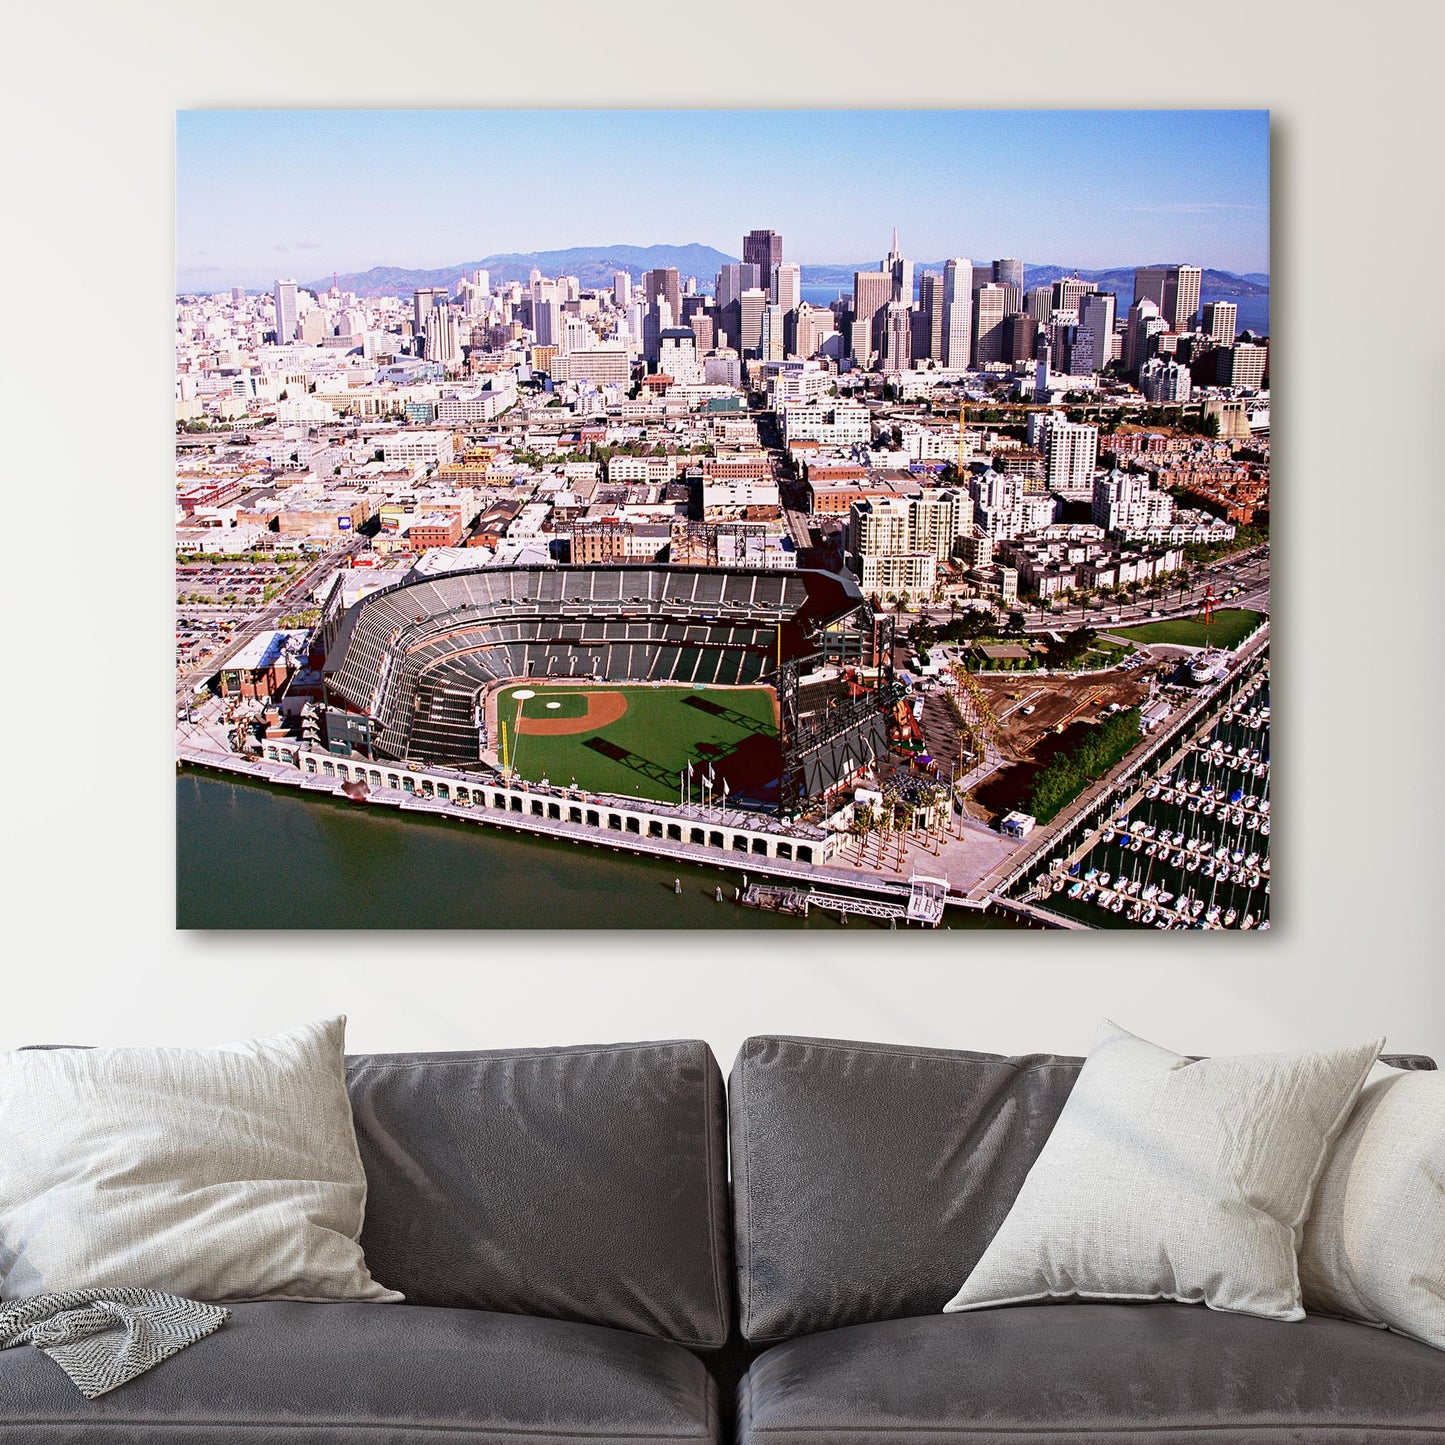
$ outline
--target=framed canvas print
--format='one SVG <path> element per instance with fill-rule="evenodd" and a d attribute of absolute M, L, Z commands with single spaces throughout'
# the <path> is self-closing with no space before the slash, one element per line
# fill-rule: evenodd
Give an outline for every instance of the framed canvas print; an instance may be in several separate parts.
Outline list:
<path fill-rule="evenodd" d="M 181 111 L 177 121 L 175 581 L 178 921 L 181 927 L 1049 928 L 1260 931 L 1271 925 L 1269 120 L 1256 111 L 230 111 Z"/>

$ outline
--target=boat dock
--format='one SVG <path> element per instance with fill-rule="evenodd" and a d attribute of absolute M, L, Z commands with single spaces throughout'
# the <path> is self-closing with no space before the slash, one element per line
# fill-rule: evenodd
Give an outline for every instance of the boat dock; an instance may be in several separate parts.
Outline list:
<path fill-rule="evenodd" d="M 850 915 L 889 921 L 891 928 L 901 919 L 907 924 L 917 923 L 937 928 L 942 920 L 948 892 L 946 880 L 915 876 L 911 881 L 907 902 L 871 899 L 858 894 L 833 893 L 813 889 L 785 888 L 769 885 L 752 884 L 739 893 L 738 902 L 744 906 L 805 918 L 813 907 L 837 913 L 845 925 Z"/>

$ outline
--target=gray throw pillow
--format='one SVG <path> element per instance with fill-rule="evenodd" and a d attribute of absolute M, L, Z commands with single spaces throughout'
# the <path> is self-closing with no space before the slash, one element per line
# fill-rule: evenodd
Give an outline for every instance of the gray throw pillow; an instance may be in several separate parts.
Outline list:
<path fill-rule="evenodd" d="M 1300 1232 L 1328 1152 L 1382 1046 L 1382 1040 L 1336 1050 L 1189 1060 L 1105 1022 L 1047 1141 L 998 1232 L 945 1311 L 1065 1297 L 1202 1302 L 1212 1308 L 1292 1321 L 1303 1317 L 1297 1260 Z"/>
<path fill-rule="evenodd" d="M 73 1048 L 0 1052 L 0 1299 L 11 1300 L 45 1292 L 133 1286 L 211 1301 L 271 1299 L 396 1301 L 402 1297 L 372 1280 L 359 1245 L 367 1190 L 345 1085 L 343 1017 L 221 1048 Z"/>
<path fill-rule="evenodd" d="M 1399 1071 L 1380 1064 L 1371 1074 L 1330 1155 L 1305 1226 L 1299 1260 L 1304 1306 L 1308 1311 L 1337 1315 L 1385 1327 L 1445 1350 L 1445 1072 Z"/>

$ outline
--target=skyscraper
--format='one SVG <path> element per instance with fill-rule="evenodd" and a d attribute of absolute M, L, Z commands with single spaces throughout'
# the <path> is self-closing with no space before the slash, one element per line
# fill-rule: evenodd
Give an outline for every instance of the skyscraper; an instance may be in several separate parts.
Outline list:
<path fill-rule="evenodd" d="M 1093 498 L 1093 474 L 1096 468 L 1098 448 L 1098 426 L 1070 423 L 1061 413 L 1049 413 L 1044 436 L 1048 486 L 1050 490 L 1072 496 Z"/>
<path fill-rule="evenodd" d="M 613 290 L 614 304 L 620 309 L 624 309 L 630 304 L 632 288 L 630 273 L 626 271 L 616 271 L 613 275 Z"/>
<path fill-rule="evenodd" d="M 919 317 L 917 329 L 918 342 L 914 348 L 914 357 L 928 357 L 942 362 L 945 307 L 944 298 L 944 277 L 933 273 L 923 273 L 919 279 Z"/>
<path fill-rule="evenodd" d="M 781 263 L 783 256 L 783 239 L 781 235 L 770 230 L 752 230 L 742 240 L 742 263 L 758 267 L 757 279 L 751 283 L 756 286 L 766 286 L 770 284 L 774 268 Z"/>
<path fill-rule="evenodd" d="M 768 304 L 767 293 L 760 288 L 748 288 L 739 298 L 739 328 L 738 349 L 745 356 L 759 356 L 762 345 L 763 313 Z"/>
<path fill-rule="evenodd" d="M 1199 267 L 1176 264 L 1136 268 L 1134 300 L 1148 299 L 1153 302 L 1170 330 L 1177 333 L 1190 329 L 1198 312 L 1202 275 Z"/>
<path fill-rule="evenodd" d="M 1081 297 L 1079 303 L 1079 334 L 1088 336 L 1082 344 L 1088 348 L 1088 371 L 1096 372 L 1104 370 L 1110 360 L 1110 345 L 1114 330 L 1116 297 L 1111 293 L 1092 292 Z M 1080 365 L 1070 363 L 1073 374 L 1084 374 Z"/>
<path fill-rule="evenodd" d="M 949 259 L 945 264 L 943 280 L 943 331 L 941 360 L 947 369 L 966 370 L 971 360 L 973 266 L 968 258 Z"/>
<path fill-rule="evenodd" d="M 274 294 L 276 317 L 275 331 L 277 344 L 288 344 L 295 339 L 298 327 L 297 282 L 293 279 L 278 279 L 275 283 Z"/>
<path fill-rule="evenodd" d="M 1238 308 L 1236 303 L 1227 301 L 1214 301 L 1203 306 L 1201 329 L 1222 345 L 1233 346 L 1236 337 Z"/>
<path fill-rule="evenodd" d="M 762 360 L 769 361 L 782 361 L 785 356 L 785 318 L 788 310 L 774 302 L 763 307 L 760 323 L 760 338 L 759 353 Z"/>
<path fill-rule="evenodd" d="M 429 308 L 424 323 L 424 358 L 449 366 L 459 365 L 462 359 L 462 351 L 455 317 L 450 307 L 444 303 Z"/>
<path fill-rule="evenodd" d="M 892 282 L 892 300 L 911 307 L 913 299 L 913 270 L 912 261 L 903 257 L 898 248 L 898 237 L 897 228 L 893 227 L 891 250 L 882 264 L 882 269 L 890 274 Z"/>
<path fill-rule="evenodd" d="M 645 306 L 651 307 L 655 305 L 659 296 L 664 297 L 669 304 L 671 321 L 667 324 L 675 324 L 681 315 L 681 289 L 679 273 L 676 267 L 665 267 L 643 272 L 642 280 L 642 299 Z"/>
<path fill-rule="evenodd" d="M 1076 276 L 1060 279 L 1054 282 L 1051 291 L 1051 310 L 1078 311 L 1081 300 L 1085 295 L 1097 291 L 1097 282 L 1083 281 Z"/>
<path fill-rule="evenodd" d="M 553 289 L 548 286 L 540 296 L 533 297 L 533 332 L 537 345 L 552 345 L 560 347 L 563 343 L 563 319 L 562 305 L 556 298 Z"/>
<path fill-rule="evenodd" d="M 448 292 L 443 287 L 422 287 L 414 289 L 414 310 L 413 329 L 416 336 L 424 336 L 428 313 L 433 307 L 446 301 Z"/>
<path fill-rule="evenodd" d="M 876 314 L 874 348 L 878 353 L 880 370 L 890 373 L 903 371 L 908 368 L 911 358 L 911 326 L 910 307 L 904 302 L 896 300 L 890 302 Z"/>
<path fill-rule="evenodd" d="M 1152 336 L 1168 330 L 1167 323 L 1161 315 L 1159 306 L 1149 297 L 1136 295 L 1135 303 L 1129 308 L 1122 358 L 1124 371 L 1136 372 L 1150 354 L 1150 343 Z"/>
<path fill-rule="evenodd" d="M 1003 285 L 988 283 L 977 288 L 973 294 L 973 362 L 978 367 L 1003 360 L 1003 324 L 1007 313 L 1008 289 Z"/>
<path fill-rule="evenodd" d="M 787 311 L 796 309 L 801 298 L 801 274 L 799 264 L 784 262 L 774 266 L 771 279 L 771 292 L 773 302 Z"/>
<path fill-rule="evenodd" d="M 860 366 L 869 364 L 874 347 L 874 323 L 876 315 L 892 300 L 893 278 L 889 271 L 881 270 L 855 272 L 853 354 Z"/>
<path fill-rule="evenodd" d="M 992 279 L 996 284 L 1015 287 L 1021 299 L 1024 292 L 1024 264 L 1020 258 L 1003 258 L 995 260 L 992 264 Z"/>
<path fill-rule="evenodd" d="M 741 282 L 741 269 L 739 263 L 725 263 L 717 274 L 715 285 L 715 303 L 719 309 L 729 306 L 737 300 L 743 288 Z"/>

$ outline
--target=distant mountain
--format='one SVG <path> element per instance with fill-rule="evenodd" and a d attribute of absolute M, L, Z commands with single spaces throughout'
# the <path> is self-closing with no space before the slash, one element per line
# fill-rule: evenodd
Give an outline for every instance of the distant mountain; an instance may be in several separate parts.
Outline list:
<path fill-rule="evenodd" d="M 452 290 L 465 274 L 478 270 L 488 270 L 491 282 L 526 281 L 534 268 L 545 276 L 576 275 L 584 287 L 611 286 L 614 272 L 625 269 L 636 282 L 645 270 L 674 266 L 682 277 L 693 276 L 709 287 L 722 264 L 739 259 L 698 243 L 641 247 L 629 245 L 579 247 L 530 253 L 500 253 L 442 268 L 426 269 L 377 266 L 363 273 L 350 273 L 336 277 L 339 288 L 359 296 L 404 295 L 417 287 L 444 286 Z M 332 285 L 331 276 L 302 284 L 309 290 L 324 292 Z"/>
<path fill-rule="evenodd" d="M 1101 290 L 1115 292 L 1123 305 L 1126 297 L 1132 302 L 1135 267 L 1118 267 L 1105 270 L 1087 270 L 1051 265 L 1025 266 L 1025 286 L 1029 288 L 1052 283 L 1062 278 L 1076 275 L 1084 280 L 1097 282 Z M 1211 269 L 1203 269 L 1200 289 L 1213 298 L 1264 296 L 1269 294 L 1268 276 L 1259 279 Z"/>
<path fill-rule="evenodd" d="M 720 266 L 739 259 L 699 243 L 641 247 L 629 245 L 589 246 L 529 253 L 500 253 L 446 267 L 428 269 L 381 266 L 336 277 L 340 289 L 362 296 L 405 295 L 417 287 L 440 286 L 453 290 L 464 274 L 487 269 L 493 282 L 526 281 L 534 268 L 545 276 L 576 275 L 584 288 L 610 287 L 614 272 L 625 269 L 636 282 L 644 270 L 674 266 L 682 277 L 695 276 L 701 289 L 710 291 Z M 1043 285 L 1074 274 L 1120 296 L 1121 307 L 1129 304 L 1133 294 L 1134 266 L 1089 270 L 1056 265 L 1025 265 L 1025 287 Z M 1203 272 L 1202 290 L 1213 298 L 1265 296 L 1270 292 L 1267 272 L 1243 275 L 1208 269 Z M 855 263 L 801 264 L 801 285 L 833 288 L 852 293 L 854 271 L 878 269 L 878 260 Z M 944 260 L 915 262 L 915 273 L 943 271 Z M 303 284 L 308 289 L 323 293 L 333 284 L 330 275 Z"/>

